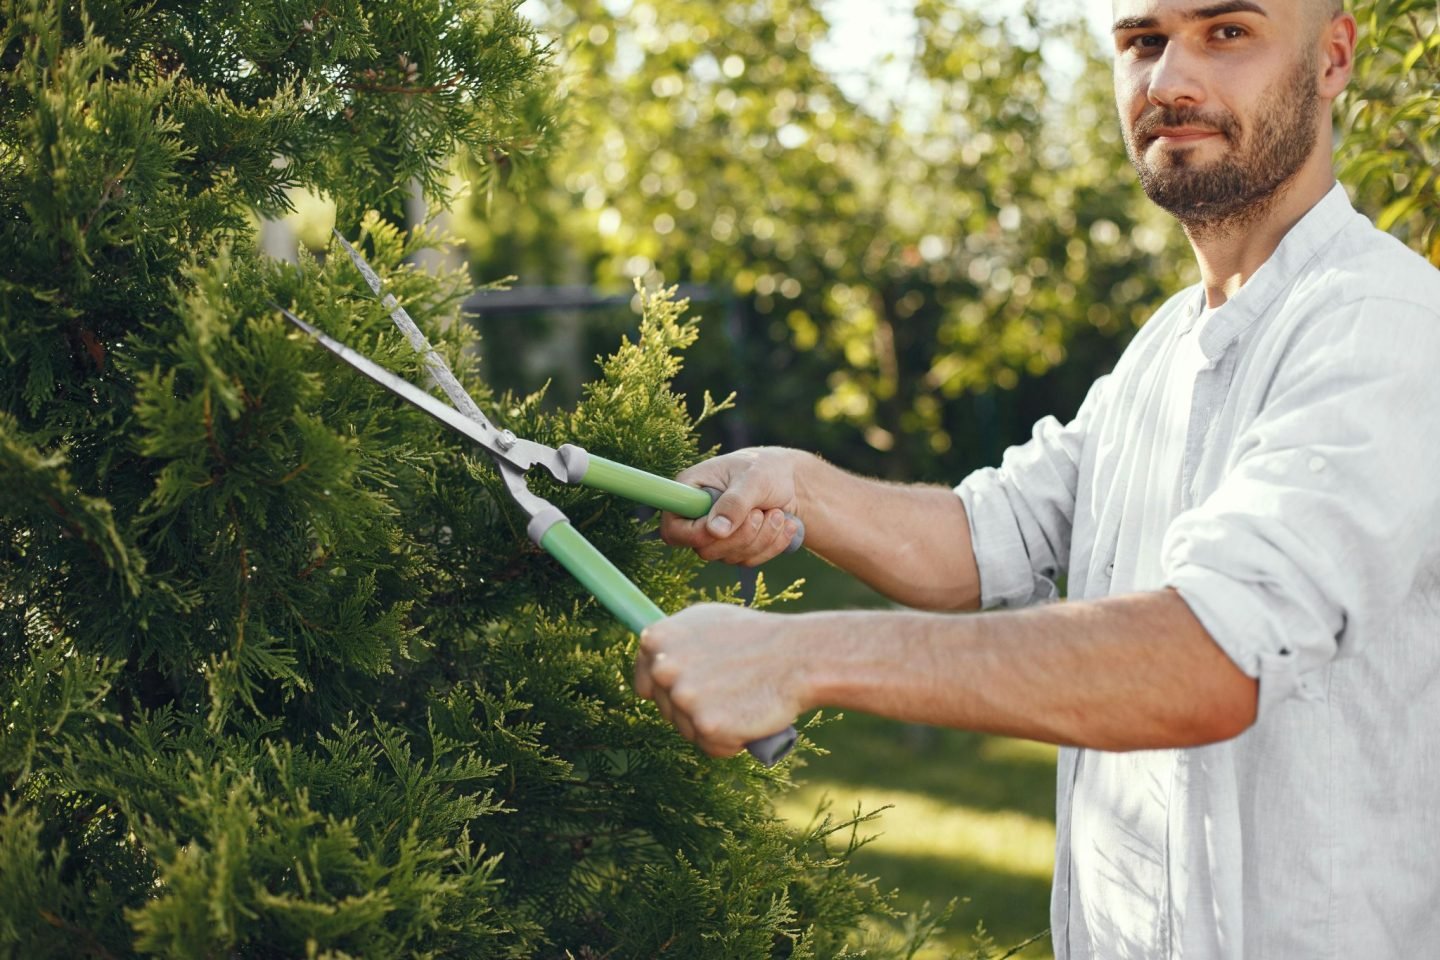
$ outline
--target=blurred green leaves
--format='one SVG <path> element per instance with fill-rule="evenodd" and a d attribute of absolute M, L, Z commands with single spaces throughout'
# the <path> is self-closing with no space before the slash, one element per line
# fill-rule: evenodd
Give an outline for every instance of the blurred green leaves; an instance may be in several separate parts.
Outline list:
<path fill-rule="evenodd" d="M 1440 162 L 1440 7 L 1430 0 L 1356 0 L 1353 9 L 1361 27 L 1353 81 L 1337 108 L 1342 138 L 1339 154 L 1341 180 L 1354 190 L 1362 207 L 1374 217 L 1380 228 L 1392 232 L 1440 267 L 1440 193 L 1437 189 L 1436 170 Z"/>
<path fill-rule="evenodd" d="M 793 413 L 771 440 L 816 445 L 815 418 L 860 442 L 858 458 L 900 477 L 936 472 L 958 438 L 974 433 L 971 397 L 1047 373 L 1065 359 L 1077 337 L 1117 347 L 1189 265 L 1181 235 L 1139 195 L 1120 142 L 1106 65 L 1083 23 L 1032 3 L 1009 18 L 949 0 L 923 0 L 902 12 L 913 26 L 910 49 L 838 72 L 817 53 L 830 32 L 824 5 L 810 0 L 716 3 L 691 0 L 623 5 L 576 0 L 550 3 L 547 28 L 560 36 L 574 127 L 549 189 L 506 207 L 501 200 L 466 230 L 480 273 L 517 272 L 528 282 L 574 282 L 578 272 L 608 286 L 636 276 L 648 283 L 695 282 L 716 286 L 744 304 L 744 363 L 760 407 Z M 1043 40 L 1060 41 L 1077 51 L 1078 80 L 1057 80 L 1040 54 Z"/>

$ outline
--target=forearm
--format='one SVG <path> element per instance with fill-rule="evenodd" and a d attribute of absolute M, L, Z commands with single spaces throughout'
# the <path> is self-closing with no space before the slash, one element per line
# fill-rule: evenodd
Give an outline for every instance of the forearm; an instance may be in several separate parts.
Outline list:
<path fill-rule="evenodd" d="M 797 453 L 795 472 L 799 513 L 806 526 L 806 547 L 898 603 L 927 610 L 961 610 L 978 608 L 980 596 L 979 578 L 964 507 L 957 494 L 945 487 L 895 484 L 854 475 L 810 455 Z"/>
<path fill-rule="evenodd" d="M 1119 750 L 1195 745 L 1234 737 L 1254 721 L 1258 686 L 1227 658 L 1176 593 L 1168 590 L 1088 602 L 1053 604 L 1021 611 L 959 617 L 920 613 L 860 612 L 799 615 L 793 627 L 802 704 L 853 709 L 910 721 L 998 733 L 1056 743 Z"/>

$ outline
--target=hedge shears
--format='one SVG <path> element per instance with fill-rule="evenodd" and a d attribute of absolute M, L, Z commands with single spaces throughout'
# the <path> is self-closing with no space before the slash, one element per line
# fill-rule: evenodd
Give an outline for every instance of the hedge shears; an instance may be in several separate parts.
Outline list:
<path fill-rule="evenodd" d="M 494 461 L 507 491 L 529 518 L 527 535 L 575 577 L 609 612 L 636 634 L 665 616 L 662 610 L 577 530 L 560 509 L 529 490 L 525 473 L 538 465 L 561 483 L 585 485 L 695 520 L 708 514 L 718 492 L 697 488 L 595 455 L 572 443 L 553 448 L 493 426 L 393 295 L 382 291 L 382 281 L 357 250 L 336 231 L 336 236 L 395 323 L 422 358 L 426 370 L 454 405 L 450 406 L 312 326 L 282 306 L 274 305 L 289 320 L 354 369 L 485 449 Z M 794 726 L 745 745 L 749 753 L 768 767 L 784 757 L 797 742 Z M 797 549 L 803 537 L 803 526 L 789 548 Z"/>

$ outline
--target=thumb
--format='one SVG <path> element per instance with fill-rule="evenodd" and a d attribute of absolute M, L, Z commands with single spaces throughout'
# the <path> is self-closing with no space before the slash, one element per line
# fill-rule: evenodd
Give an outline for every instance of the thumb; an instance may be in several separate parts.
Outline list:
<path fill-rule="evenodd" d="M 729 536 L 740 527 L 755 505 L 745 491 L 743 482 L 737 482 L 723 491 L 713 487 L 705 488 L 715 500 L 706 519 L 706 529 L 711 535 L 722 539 Z"/>

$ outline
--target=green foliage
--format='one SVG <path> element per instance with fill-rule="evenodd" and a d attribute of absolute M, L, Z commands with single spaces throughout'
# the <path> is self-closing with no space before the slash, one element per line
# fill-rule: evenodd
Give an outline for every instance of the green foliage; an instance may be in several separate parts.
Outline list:
<path fill-rule="evenodd" d="M 1381 229 L 1390 230 L 1440 267 L 1440 189 L 1435 178 L 1440 156 L 1440 9 L 1430 0 L 1357 0 L 1352 7 L 1361 27 L 1354 78 L 1338 109 L 1342 134 L 1340 178 L 1356 191 L 1358 201 L 1375 220 Z"/>
<path fill-rule="evenodd" d="M 257 254 L 250 216 L 282 207 L 291 185 L 331 195 L 387 282 L 483 406 L 516 431 L 672 475 L 699 455 L 694 419 L 670 383 L 697 331 L 667 295 L 648 295 L 638 337 L 620 345 L 574 410 L 545 409 L 538 394 L 494 394 L 475 377 L 472 342 L 456 313 L 468 281 L 404 265 L 435 237 L 400 232 L 387 222 L 412 179 L 437 198 L 445 165 L 457 149 L 493 166 L 516 151 L 544 155 L 548 121 L 527 112 L 554 101 L 544 51 L 509 2 L 397 2 L 376 13 L 357 3 L 87 3 L 0 2 L 0 356 L 0 957 L 558 957 L 685 949 L 686 957 L 836 956 L 866 918 L 890 916 L 889 900 L 814 833 L 789 834 L 774 817 L 770 798 L 789 785 L 787 770 L 704 759 L 628 687 L 635 641 L 528 540 L 491 464 L 429 418 L 347 371 L 276 315 L 275 301 L 418 382 L 421 364 L 343 255 L 278 265 Z M 696 559 L 664 548 L 624 502 L 537 482 L 608 555 L 669 609 L 693 601 Z"/>

